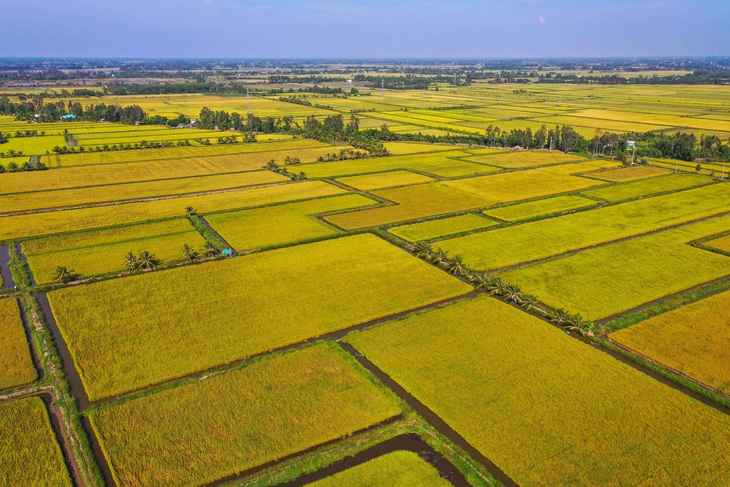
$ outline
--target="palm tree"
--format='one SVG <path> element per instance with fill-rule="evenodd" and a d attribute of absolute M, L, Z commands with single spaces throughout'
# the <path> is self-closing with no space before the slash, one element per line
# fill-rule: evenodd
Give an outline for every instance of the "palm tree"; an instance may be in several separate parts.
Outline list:
<path fill-rule="evenodd" d="M 592 334 L 592 330 L 595 325 L 591 322 L 587 321 L 579 314 L 571 315 L 563 327 L 564 329 L 570 331 L 576 331 L 585 336 L 587 334 Z"/>
<path fill-rule="evenodd" d="M 140 268 L 148 270 L 154 269 L 161 264 L 161 260 L 157 258 L 151 253 L 145 250 L 140 253 L 138 257 L 139 267 Z"/>
<path fill-rule="evenodd" d="M 506 290 L 507 285 L 501 277 L 494 277 L 487 289 L 490 294 L 500 296 L 504 294 Z"/>
<path fill-rule="evenodd" d="M 521 307 L 526 310 L 529 311 L 537 306 L 539 302 L 537 296 L 530 294 L 528 295 L 524 295 L 520 304 Z"/>
<path fill-rule="evenodd" d="M 507 284 L 504 289 L 503 297 L 508 300 L 519 304 L 522 299 L 522 293 L 520 287 L 516 285 L 512 284 Z"/>
<path fill-rule="evenodd" d="M 486 273 L 474 273 L 470 280 L 475 286 L 477 290 L 485 290 L 485 291 L 490 289 L 494 282 L 494 278 L 490 275 Z"/>
<path fill-rule="evenodd" d="M 560 326 L 562 326 L 567 323 L 570 318 L 569 314 L 565 309 L 559 308 L 549 314 L 550 321 Z"/>
<path fill-rule="evenodd" d="M 420 258 L 428 258 L 432 254 L 433 250 L 431 246 L 425 242 L 418 242 L 413 246 L 413 250 L 416 256 Z"/>
<path fill-rule="evenodd" d="M 447 267 L 448 271 L 453 274 L 457 276 L 463 276 L 467 272 L 467 268 L 463 262 L 462 256 L 457 254 L 451 260 Z"/>
<path fill-rule="evenodd" d="M 191 216 L 197 214 L 197 210 L 195 209 L 191 206 L 187 206 L 185 209 L 186 216 Z"/>
<path fill-rule="evenodd" d="M 198 255 L 197 251 L 195 251 L 193 247 L 187 243 L 185 243 L 182 247 L 181 249 L 185 257 L 189 262 L 193 262 L 197 259 Z"/>
<path fill-rule="evenodd" d="M 52 278 L 54 282 L 61 283 L 68 283 L 72 281 L 76 280 L 80 277 L 77 273 L 70 269 L 64 266 L 58 266 Z"/>
<path fill-rule="evenodd" d="M 443 250 L 439 247 L 433 255 L 433 259 L 434 263 L 439 264 L 444 264 L 448 259 L 448 252 Z"/>
<path fill-rule="evenodd" d="M 136 270 L 139 266 L 139 261 L 137 257 L 132 251 L 129 251 L 123 260 L 123 266 L 131 271 Z"/>
<path fill-rule="evenodd" d="M 201 249 L 202 254 L 206 257 L 213 257 L 217 255 L 218 254 L 218 250 L 212 242 L 208 241 L 207 240 Z"/>

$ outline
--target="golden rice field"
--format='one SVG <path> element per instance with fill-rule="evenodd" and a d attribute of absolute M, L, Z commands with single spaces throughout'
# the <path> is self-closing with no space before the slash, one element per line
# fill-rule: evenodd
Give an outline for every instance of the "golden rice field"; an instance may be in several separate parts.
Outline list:
<path fill-rule="evenodd" d="M 282 202 L 308 199 L 344 193 L 340 188 L 320 181 L 305 181 L 260 188 L 254 188 L 195 196 L 181 197 L 142 202 L 136 202 L 69 210 L 0 217 L 0 241 L 65 232 L 79 231 L 110 226 L 141 222 L 184 215 L 186 206 L 191 206 L 201 213 L 251 207 Z"/>
<path fill-rule="evenodd" d="M 570 163 L 581 161 L 585 159 L 585 157 L 567 154 L 559 151 L 524 151 L 518 151 L 514 152 L 503 152 L 486 155 L 475 156 L 467 159 L 468 161 L 478 162 L 503 168 L 520 168 L 535 167 L 553 164 Z"/>
<path fill-rule="evenodd" d="M 453 254 L 461 254 L 472 269 L 491 270 L 549 257 L 599 244 L 648 232 L 722 213 L 727 211 L 727 199 L 730 195 L 730 185 L 715 184 L 670 194 L 633 201 L 549 219 L 541 220 L 442 241 L 438 244 Z"/>
<path fill-rule="evenodd" d="M 705 384 L 725 394 L 730 394 L 730 305 L 730 291 L 726 291 L 654 317 L 609 335 L 611 339 L 646 356 Z"/>
<path fill-rule="evenodd" d="M 390 154 L 395 155 L 402 155 L 418 153 L 422 153 L 446 151 L 453 150 L 453 147 L 446 145 L 442 145 L 423 143 L 393 142 L 385 142 L 384 145 Z"/>
<path fill-rule="evenodd" d="M 69 207 L 100 203 L 179 195 L 271 184 L 289 182 L 290 178 L 270 171 L 260 170 L 240 173 L 183 178 L 158 181 L 93 186 L 86 188 L 65 189 L 25 193 L 21 196 L 15 195 L 0 196 L 0 207 L 6 212 L 15 212 L 40 209 Z"/>
<path fill-rule="evenodd" d="M 452 485 L 449 481 L 441 477 L 438 471 L 414 452 L 410 451 L 399 450 L 384 455 L 321 480 L 306 485 L 313 487 L 335 487 L 345 485 L 352 487 L 366 487 L 380 485 L 387 485 L 391 487 L 410 487 L 414 486 L 431 487 L 448 487 Z"/>
<path fill-rule="evenodd" d="M 730 224 L 730 217 L 726 216 L 680 228 L 583 251 L 575 254 L 509 271 L 501 275 L 506 281 L 520 285 L 525 292 L 537 295 L 543 302 L 554 308 L 564 308 L 579 313 L 591 320 L 603 319 L 629 310 L 654 300 L 730 274 L 730 257 L 689 246 L 688 242 L 716 232 Z"/>
<path fill-rule="evenodd" d="M 375 189 L 381 189 L 430 182 L 434 182 L 433 178 L 409 171 L 399 171 L 395 171 L 347 177 L 337 179 L 338 182 L 359 190 L 363 190 L 367 191 Z"/>
<path fill-rule="evenodd" d="M 125 486 L 158 485 L 176 486 L 203 485 L 352 433 L 399 414 L 401 410 L 392 394 L 370 381 L 362 368 L 335 345 L 326 343 L 288 353 L 272 356 L 209 378 L 94 411 L 90 415 L 91 422 L 110 461 L 116 483 Z"/>
<path fill-rule="evenodd" d="M 491 208 L 484 211 L 487 216 L 493 217 L 504 221 L 511 222 L 562 213 L 572 210 L 581 209 L 597 205 L 596 201 L 573 195 L 566 195 L 564 196 L 559 196 L 506 206 Z"/>
<path fill-rule="evenodd" d="M 685 174 L 669 174 L 662 177 L 656 177 L 612 185 L 580 192 L 584 195 L 612 202 L 621 201 L 648 196 L 660 193 L 676 191 L 703 185 L 711 184 L 713 180 L 704 176 Z"/>
<path fill-rule="evenodd" d="M 86 277 L 118 271 L 128 270 L 123 264 L 124 257 L 131 251 L 136 255 L 145 250 L 152 253 L 165 264 L 184 261 L 185 257 L 181 249 L 183 245 L 187 243 L 197 250 L 201 249 L 205 241 L 187 219 L 175 219 L 158 222 L 79 233 L 65 234 L 30 240 L 23 243 L 22 248 L 37 284 L 51 283 L 57 266 L 64 266 Z"/>
<path fill-rule="evenodd" d="M 144 274 L 77 287 L 65 288 L 48 294 L 58 325 L 76 363 L 88 395 L 93 400 L 112 396 L 238 360 L 388 315 L 467 293 L 471 287 L 372 235 L 363 234 L 209 263 Z"/>
<path fill-rule="evenodd" d="M 17 300 L 13 298 L 0 299 L 0 348 L 1 352 L 0 357 L 0 390 L 32 383 L 37 377 L 37 372 L 33 363 Z"/>
<path fill-rule="evenodd" d="M 668 173 L 665 169 L 649 166 L 630 166 L 630 167 L 607 170 L 586 174 L 586 176 L 590 176 L 599 179 L 611 182 L 623 182 L 655 177 L 656 176 L 667 175 Z"/>
<path fill-rule="evenodd" d="M 69 487 L 73 485 L 65 465 L 62 453 L 50 424 L 47 410 L 42 400 L 36 396 L 0 404 L 0 456 L 0 478 L 4 485 L 31 486 L 50 486 Z"/>
<path fill-rule="evenodd" d="M 730 252 L 730 235 L 704 242 L 704 245 L 710 247 L 721 250 L 726 252 Z"/>
<path fill-rule="evenodd" d="M 377 201 L 358 194 L 346 194 L 344 195 L 293 203 L 270 206 L 247 210 L 208 214 L 205 220 L 235 249 L 240 252 L 312 240 L 339 234 L 340 231 L 313 217 L 320 214 L 377 205 Z"/>
<path fill-rule="evenodd" d="M 470 213 L 463 215 L 450 217 L 395 227 L 388 229 L 389 232 L 410 242 L 416 242 L 476 230 L 488 228 L 497 225 L 498 222 Z"/>
<path fill-rule="evenodd" d="M 444 420 L 477 449 L 520 485 L 565 485 L 571 483 L 589 485 L 628 484 L 642 478 L 651 485 L 723 485 L 730 482 L 730 419 L 727 415 L 657 381 L 639 371 L 533 317 L 491 297 L 480 297 L 348 335 L 345 340 Z"/>

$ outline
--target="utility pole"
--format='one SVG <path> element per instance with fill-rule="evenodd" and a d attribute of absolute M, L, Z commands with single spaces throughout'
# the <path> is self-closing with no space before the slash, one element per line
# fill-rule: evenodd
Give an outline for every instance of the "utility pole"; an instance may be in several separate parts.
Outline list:
<path fill-rule="evenodd" d="M 457 74 L 458 73 L 454 72 L 453 77 L 453 84 L 456 88 L 457 84 Z"/>
<path fill-rule="evenodd" d="M 381 78 L 381 97 L 385 96 L 384 95 L 384 78 Z"/>

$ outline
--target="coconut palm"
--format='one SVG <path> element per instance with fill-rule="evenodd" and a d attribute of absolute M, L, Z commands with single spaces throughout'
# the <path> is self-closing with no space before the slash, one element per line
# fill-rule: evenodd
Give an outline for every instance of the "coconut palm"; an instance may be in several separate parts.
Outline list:
<path fill-rule="evenodd" d="M 443 264 L 448 260 L 448 252 L 443 250 L 439 247 L 435 252 L 433 255 L 432 259 L 434 263 L 442 265 Z"/>
<path fill-rule="evenodd" d="M 473 273 L 470 277 L 470 281 L 474 284 L 477 290 L 482 290 L 486 291 L 493 285 L 494 279 L 492 276 L 486 273 Z"/>
<path fill-rule="evenodd" d="M 496 277 L 491 279 L 491 283 L 487 286 L 487 290 L 490 294 L 500 296 L 504 294 L 507 285 L 501 277 Z"/>
<path fill-rule="evenodd" d="M 425 242 L 418 242 L 413 246 L 413 250 L 416 256 L 420 258 L 428 258 L 432 254 L 433 250 L 431 246 Z"/>
<path fill-rule="evenodd" d="M 571 316 L 563 326 L 564 329 L 570 331 L 576 331 L 584 335 L 591 332 L 594 325 L 593 323 L 586 320 L 580 314 L 576 314 Z"/>
<path fill-rule="evenodd" d="M 514 284 L 509 284 L 505 286 L 502 296 L 509 301 L 511 301 L 519 304 L 521 302 L 523 295 L 521 291 L 520 287 Z"/>
<path fill-rule="evenodd" d="M 452 274 L 457 276 L 461 276 L 465 275 L 468 270 L 463 261 L 462 256 L 457 254 L 451 259 L 447 267 L 448 271 Z"/>
<path fill-rule="evenodd" d="M 570 317 L 569 313 L 565 309 L 559 308 L 549 314 L 550 321 L 560 326 L 563 326 L 569 321 Z"/>
<path fill-rule="evenodd" d="M 207 240 L 201 249 L 201 253 L 206 257 L 213 257 L 217 255 L 218 254 L 218 250 L 212 242 L 208 241 Z"/>
<path fill-rule="evenodd" d="M 129 251 L 123 260 L 123 266 L 131 271 L 136 270 L 139 266 L 139 261 L 137 256 L 131 251 Z"/>
<path fill-rule="evenodd" d="M 194 261 L 198 258 L 198 254 L 192 246 L 187 243 L 184 243 L 181 249 L 185 257 L 189 262 L 193 262 Z"/>
<path fill-rule="evenodd" d="M 529 311 L 537 306 L 539 302 L 537 297 L 535 295 L 529 294 L 523 296 L 520 305 L 525 310 Z"/>
<path fill-rule="evenodd" d="M 61 283 L 67 283 L 75 280 L 79 278 L 79 274 L 68 268 L 64 266 L 58 266 L 56 269 L 52 278 L 54 282 Z"/>
<path fill-rule="evenodd" d="M 145 250 L 140 253 L 138 257 L 139 267 L 146 270 L 150 270 L 154 269 L 161 264 L 161 260 L 157 258 L 150 252 Z"/>

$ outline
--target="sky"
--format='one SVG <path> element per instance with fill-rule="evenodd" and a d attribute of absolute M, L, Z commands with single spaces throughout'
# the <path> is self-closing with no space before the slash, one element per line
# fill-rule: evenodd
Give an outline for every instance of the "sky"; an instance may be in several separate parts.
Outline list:
<path fill-rule="evenodd" d="M 228 0 L 3 0 L 0 6 L 0 57 L 306 58 L 482 58 L 686 56 L 730 56 L 730 0 L 408 0 L 404 1 L 302 0 L 264 1 Z"/>

